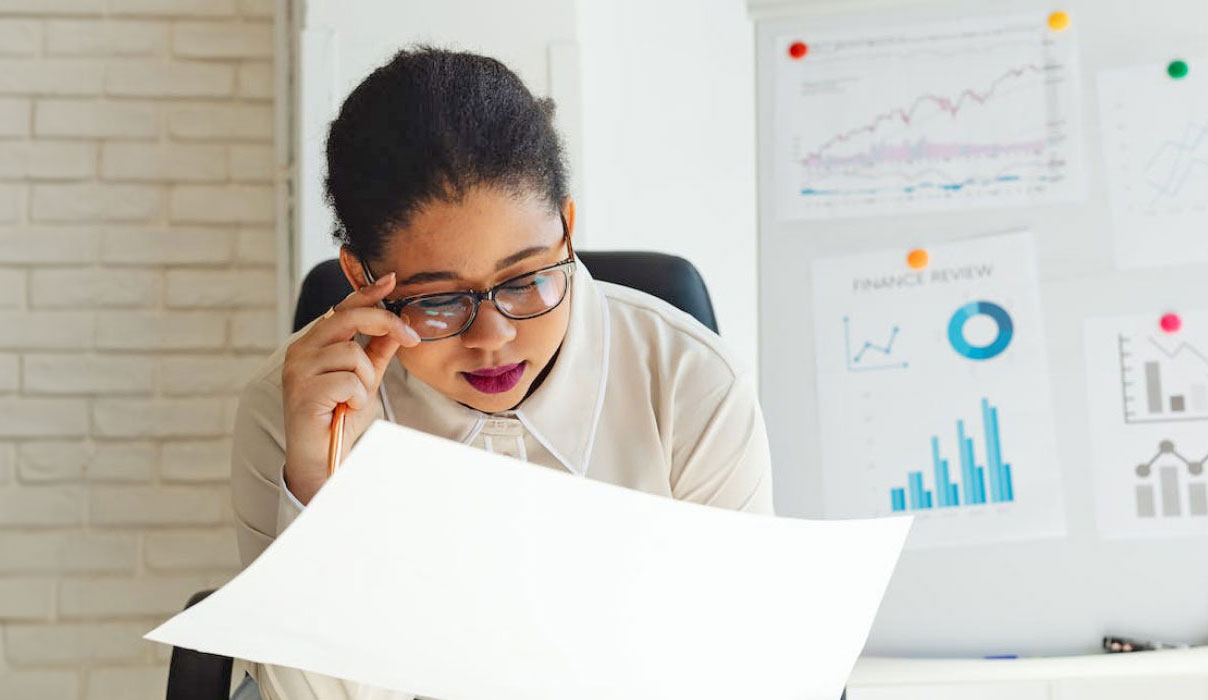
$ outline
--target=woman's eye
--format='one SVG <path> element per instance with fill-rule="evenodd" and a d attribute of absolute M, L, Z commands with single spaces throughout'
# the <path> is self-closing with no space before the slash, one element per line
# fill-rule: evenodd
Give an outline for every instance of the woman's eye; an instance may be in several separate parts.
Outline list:
<path fill-rule="evenodd" d="M 460 299 L 456 297 L 438 297 L 440 298 L 422 299 L 416 301 L 415 305 L 426 310 L 441 310 L 460 307 Z"/>
<path fill-rule="evenodd" d="M 518 292 L 529 291 L 541 286 L 544 281 L 541 277 L 529 277 L 510 284 L 505 287 L 508 291 Z"/>

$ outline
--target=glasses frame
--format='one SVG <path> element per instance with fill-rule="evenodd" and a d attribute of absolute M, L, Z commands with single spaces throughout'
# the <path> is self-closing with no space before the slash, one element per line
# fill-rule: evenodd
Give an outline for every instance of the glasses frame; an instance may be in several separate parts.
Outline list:
<path fill-rule="evenodd" d="M 481 303 L 488 299 L 502 315 L 513 320 L 525 320 L 539 317 L 551 312 L 564 302 L 569 291 L 576 267 L 575 257 L 568 226 L 564 216 L 560 212 L 559 216 L 563 231 L 563 239 L 567 247 L 568 257 L 562 261 L 537 269 L 513 276 L 485 290 L 465 290 L 414 295 L 397 300 L 383 300 L 379 303 L 381 307 L 401 317 L 404 309 L 409 305 L 429 298 L 462 295 L 470 296 L 473 300 L 473 306 L 469 316 L 463 326 L 451 334 L 432 338 L 420 338 L 421 342 L 428 342 L 447 339 L 458 336 L 470 328 L 476 319 Z M 508 312 L 497 303 L 496 295 L 500 289 L 519 279 L 559 268 L 563 269 L 567 277 L 567 287 L 558 303 L 539 313 L 528 315 L 515 315 Z M 376 280 L 365 260 L 360 260 L 361 266 L 369 285 Z"/>

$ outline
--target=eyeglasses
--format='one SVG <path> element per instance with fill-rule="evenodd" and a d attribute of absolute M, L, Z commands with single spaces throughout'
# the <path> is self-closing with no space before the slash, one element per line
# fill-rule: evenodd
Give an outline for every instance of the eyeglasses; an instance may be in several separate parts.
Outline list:
<path fill-rule="evenodd" d="M 473 324 L 482 301 L 490 300 L 504 317 L 516 320 L 531 319 L 548 313 L 561 304 L 565 297 L 576 267 L 569 231 L 565 218 L 560 215 L 568 257 L 561 262 L 508 279 L 489 289 L 418 295 L 392 301 L 382 300 L 383 307 L 405 319 L 423 341 L 433 341 L 455 336 L 464 332 Z M 368 282 L 372 284 L 375 278 L 363 260 L 362 267 Z"/>

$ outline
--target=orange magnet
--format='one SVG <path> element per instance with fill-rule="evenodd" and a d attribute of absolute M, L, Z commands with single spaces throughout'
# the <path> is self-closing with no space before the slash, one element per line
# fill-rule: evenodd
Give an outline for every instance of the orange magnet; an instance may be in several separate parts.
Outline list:
<path fill-rule="evenodd" d="M 1069 15 L 1063 11 L 1055 11 L 1048 16 L 1048 26 L 1055 31 L 1062 31 L 1068 28 L 1070 21 Z"/>
<path fill-rule="evenodd" d="M 907 256 L 907 263 L 909 267 L 916 270 L 920 270 L 926 267 L 929 261 L 929 256 L 926 250 L 920 248 L 910 251 Z"/>

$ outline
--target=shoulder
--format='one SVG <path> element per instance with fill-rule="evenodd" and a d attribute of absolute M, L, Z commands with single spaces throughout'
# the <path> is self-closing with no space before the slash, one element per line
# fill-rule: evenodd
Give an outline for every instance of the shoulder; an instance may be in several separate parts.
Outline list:
<path fill-rule="evenodd" d="M 644 360 L 651 370 L 676 374 L 707 374 L 716 381 L 728 384 L 749 373 L 732 355 L 722 338 L 689 314 L 661 299 L 636 289 L 596 280 L 609 316 L 610 352 L 620 359 Z"/>
<path fill-rule="evenodd" d="M 251 404 L 263 411 L 281 413 L 282 373 L 287 351 L 292 343 L 309 329 L 310 324 L 303 328 L 287 337 L 273 352 L 262 360 L 252 373 L 241 395 L 240 404 Z"/>

